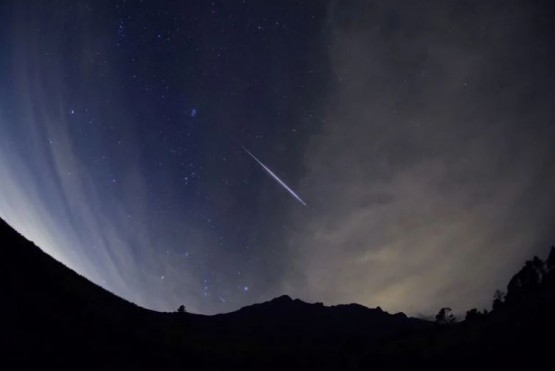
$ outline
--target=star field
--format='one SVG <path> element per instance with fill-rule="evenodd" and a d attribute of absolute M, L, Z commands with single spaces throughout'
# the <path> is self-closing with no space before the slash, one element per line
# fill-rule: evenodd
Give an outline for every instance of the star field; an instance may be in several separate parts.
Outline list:
<path fill-rule="evenodd" d="M 553 84 L 550 11 L 513 1 L 497 6 L 476 1 L 411 4 L 402 1 L 382 2 L 246 1 L 106 1 L 8 2 L 0 16 L 0 173 L 0 215 L 50 254 L 100 285 L 141 305 L 158 310 L 173 310 L 183 303 L 189 310 L 204 313 L 228 311 L 285 293 L 327 303 L 354 301 L 398 311 L 428 312 L 438 303 L 460 307 L 488 303 L 494 288 L 532 252 L 549 243 L 548 227 L 554 219 L 553 175 L 548 166 L 553 159 Z M 242 149 L 246 148 L 308 203 L 305 208 Z M 464 299 L 448 293 L 452 287 L 463 287 Z M 470 270 L 475 273 L 472 279 L 463 274 Z"/>

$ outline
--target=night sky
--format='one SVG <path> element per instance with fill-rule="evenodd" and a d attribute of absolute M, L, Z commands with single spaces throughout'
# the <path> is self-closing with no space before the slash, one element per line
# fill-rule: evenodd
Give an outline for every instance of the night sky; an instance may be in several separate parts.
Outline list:
<path fill-rule="evenodd" d="M 460 312 L 473 307 L 489 307 L 495 288 L 504 288 L 511 275 L 533 254 L 544 255 L 555 239 L 555 11 L 551 1 L 169 1 L 11 1 L 0 4 L 0 216 L 52 256 L 105 288 L 140 305 L 170 312 L 183 303 L 189 311 L 209 314 L 229 311 L 283 294 L 328 304 L 351 302 L 412 314 L 430 314 L 447 305 Z"/>

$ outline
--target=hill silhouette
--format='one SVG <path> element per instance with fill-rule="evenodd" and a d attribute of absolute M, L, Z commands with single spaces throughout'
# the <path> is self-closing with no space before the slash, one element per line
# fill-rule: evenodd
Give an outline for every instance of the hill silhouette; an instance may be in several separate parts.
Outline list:
<path fill-rule="evenodd" d="M 0 219 L 0 349 L 2 369 L 112 369 L 116 370 L 159 369 L 267 369 L 317 369 L 321 370 L 412 369 L 416 367 L 460 369 L 482 365 L 497 368 L 519 365 L 526 368 L 543 360 L 538 354 L 547 357 L 553 344 L 555 276 L 555 253 L 553 247 L 546 263 L 537 257 L 531 260 L 509 283 L 506 295 L 498 294 L 492 312 L 468 311 L 467 320 L 459 323 L 426 321 L 408 317 L 402 313 L 393 314 L 355 304 L 328 306 L 318 303 L 311 304 L 285 295 L 266 302 L 245 307 L 235 312 L 210 316 L 199 315 L 185 312 L 163 313 L 147 310 L 116 296 L 84 278 L 49 256 Z"/>

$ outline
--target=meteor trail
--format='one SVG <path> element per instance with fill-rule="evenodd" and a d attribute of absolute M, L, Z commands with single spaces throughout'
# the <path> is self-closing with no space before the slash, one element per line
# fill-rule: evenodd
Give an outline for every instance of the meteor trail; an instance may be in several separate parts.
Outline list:
<path fill-rule="evenodd" d="M 283 187 L 298 201 L 305 206 L 307 206 L 307 204 L 290 188 L 276 175 L 265 165 L 248 150 L 245 147 L 241 146 L 242 149 L 249 155 L 267 172 Z"/>

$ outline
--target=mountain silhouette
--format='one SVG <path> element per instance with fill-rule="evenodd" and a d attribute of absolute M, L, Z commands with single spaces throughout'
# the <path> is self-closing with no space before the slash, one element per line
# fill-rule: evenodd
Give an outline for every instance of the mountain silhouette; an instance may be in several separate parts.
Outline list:
<path fill-rule="evenodd" d="M 356 304 L 327 307 L 321 304 L 310 304 L 284 295 L 264 303 L 252 305 L 231 313 L 208 316 L 185 313 L 160 313 L 142 308 L 115 295 L 89 281 L 51 257 L 20 235 L 0 219 L 0 286 L 4 304 L 0 306 L 2 348 L 9 356 L 12 366 L 34 366 L 46 363 L 62 368 L 77 364 L 88 358 L 88 364 L 78 366 L 94 369 L 108 361 L 113 367 L 158 367 L 187 360 L 186 364 L 209 368 L 234 356 L 234 352 L 245 352 L 240 347 L 253 350 L 261 359 L 285 345 L 284 352 L 306 349 L 308 353 L 317 345 L 344 342 L 360 338 L 369 340 L 429 326 L 428 322 L 407 317 L 403 314 L 391 315 L 379 309 L 370 309 Z"/>
<path fill-rule="evenodd" d="M 544 362 L 538 354 L 548 355 L 553 343 L 555 253 L 553 248 L 547 263 L 536 258 L 530 262 L 509 282 L 507 296 L 501 295 L 491 312 L 469 311 L 466 321 L 455 323 L 448 321 L 436 323 L 409 317 L 402 313 L 390 314 L 378 308 L 373 309 L 357 304 L 325 306 L 321 303 L 308 303 L 284 295 L 263 303 L 250 305 L 234 312 L 209 316 L 184 312 L 162 313 L 142 308 L 115 295 L 89 281 L 43 252 L 0 219 L 0 368 L 7 370 L 36 369 L 112 369 L 116 370 L 169 369 L 218 370 L 220 369 L 312 370 L 412 369 L 417 366 L 432 369 L 464 369 L 480 366 L 498 369 L 515 366 L 526 367 Z"/>

